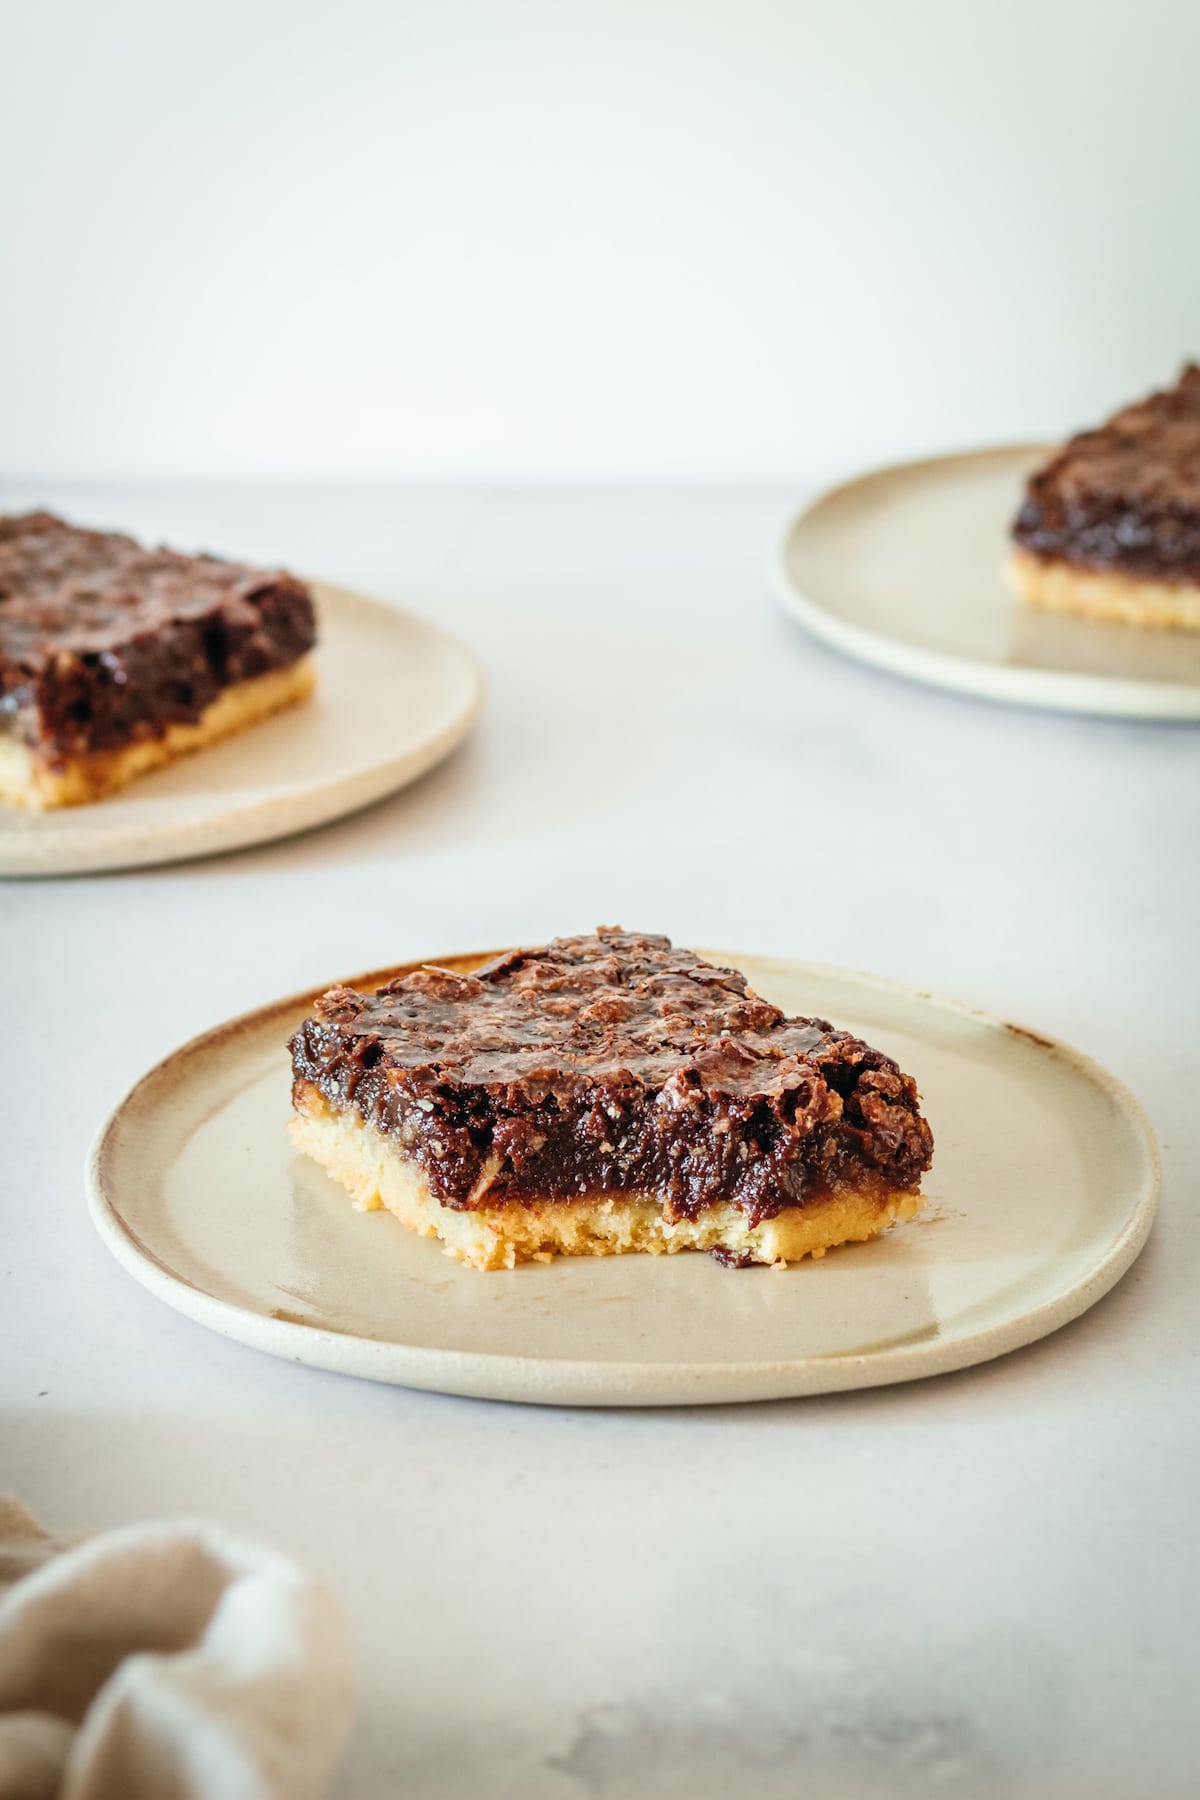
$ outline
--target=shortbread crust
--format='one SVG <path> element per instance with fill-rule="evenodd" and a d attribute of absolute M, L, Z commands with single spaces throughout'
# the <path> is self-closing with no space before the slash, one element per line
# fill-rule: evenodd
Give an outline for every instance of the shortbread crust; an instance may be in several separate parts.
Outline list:
<path fill-rule="evenodd" d="M 1200 630 L 1200 585 L 1166 583 L 1111 570 L 1086 569 L 1064 561 L 1044 558 L 1017 548 L 1010 557 L 1010 579 L 1021 598 L 1029 604 L 1093 620 L 1150 628 Z"/>

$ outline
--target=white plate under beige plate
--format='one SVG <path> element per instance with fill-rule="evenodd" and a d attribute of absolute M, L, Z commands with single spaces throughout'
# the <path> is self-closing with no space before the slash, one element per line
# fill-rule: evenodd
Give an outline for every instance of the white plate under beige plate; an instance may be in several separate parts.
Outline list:
<path fill-rule="evenodd" d="M 326 584 L 313 583 L 322 633 L 316 653 L 317 689 L 312 699 L 140 780 L 100 803 L 41 814 L 0 806 L 0 876 L 58 875 L 137 867 L 228 851 L 303 831 L 362 808 L 412 782 L 449 754 L 466 735 L 479 709 L 483 685 L 475 663 L 460 645 L 437 628 L 403 611 Z"/>
<path fill-rule="evenodd" d="M 823 1015 L 866 1036 L 917 1076 L 937 1143 L 926 1214 L 876 1240 L 785 1269 L 725 1270 L 706 1256 L 583 1258 L 484 1274 L 456 1263 L 383 1212 L 356 1214 L 343 1190 L 291 1149 L 287 1039 L 312 996 L 278 1002 L 193 1040 L 151 1071 L 119 1105 L 98 1136 L 87 1174 L 93 1219 L 113 1255 L 153 1293 L 194 1320 L 263 1351 L 355 1376 L 440 1391 L 539 1403 L 643 1405 L 742 1401 L 884 1384 L 964 1367 L 1032 1342 L 1077 1316 L 1110 1288 L 1135 1258 L 1151 1225 L 1159 1184 L 1156 1145 L 1139 1105 L 1114 1079 L 1081 1054 L 980 1013 L 863 975 L 780 961 L 705 953 L 743 969 L 754 987 L 792 1013 Z M 483 958 L 437 959 L 465 969 Z"/>
<path fill-rule="evenodd" d="M 955 455 L 882 469 L 831 490 L 799 514 L 786 532 L 776 564 L 780 591 L 791 611 L 814 633 L 851 655 L 899 674 L 989 698 L 1057 709 L 1152 719 L 1200 719 L 1200 633 L 1146 630 L 1090 622 L 1030 607 L 1018 601 L 1005 579 L 1009 526 L 1019 506 L 1024 480 L 1048 449 L 1026 446 Z"/>

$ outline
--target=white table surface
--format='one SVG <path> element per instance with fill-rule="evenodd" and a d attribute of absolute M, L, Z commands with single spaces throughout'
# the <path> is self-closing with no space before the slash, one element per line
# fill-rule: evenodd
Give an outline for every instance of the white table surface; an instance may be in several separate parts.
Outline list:
<path fill-rule="evenodd" d="M 423 610 L 473 645 L 491 682 L 486 714 L 471 744 L 421 785 L 359 817 L 291 842 L 158 872 L 0 885 L 4 1228 L 0 1261 L 0 1479 L 57 1526 L 99 1527 L 164 1513 L 199 1512 L 274 1541 L 326 1577 L 348 1606 L 358 1647 L 359 1719 L 335 1792 L 340 1797 L 813 1796 L 1175 1796 L 1196 1791 L 1199 1230 L 1196 1156 L 1200 735 L 1194 729 L 1043 715 L 959 699 L 859 668 L 810 641 L 775 606 L 766 567 L 792 496 L 784 494 L 522 494 L 373 491 L 9 489 L 0 504 L 55 503 L 78 518 L 294 565 Z M 95 1123 L 123 1089 L 165 1051 L 224 1016 L 326 978 L 404 958 L 588 929 L 601 922 L 668 931 L 678 939 L 869 968 L 1045 1028 L 1092 1052 L 1143 1098 L 1164 1146 L 1165 1198 L 1148 1250 L 1115 1292 L 1068 1330 L 996 1364 L 903 1388 L 737 1409 L 635 1413 L 536 1410 L 378 1388 L 261 1356 L 176 1317 L 122 1274 L 88 1226 L 80 1170 Z"/>

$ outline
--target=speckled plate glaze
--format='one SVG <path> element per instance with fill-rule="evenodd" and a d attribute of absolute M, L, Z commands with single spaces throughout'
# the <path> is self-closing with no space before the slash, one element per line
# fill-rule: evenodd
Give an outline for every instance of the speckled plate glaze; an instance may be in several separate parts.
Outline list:
<path fill-rule="evenodd" d="M 891 672 L 988 698 L 1060 710 L 1151 719 L 1200 720 L 1200 633 L 1153 631 L 1090 622 L 1026 606 L 1017 599 L 1005 580 L 1009 525 L 1018 507 L 1025 477 L 1048 454 L 1046 445 L 984 450 L 884 468 L 828 491 L 793 520 L 780 547 L 776 570 L 781 598 L 806 627 L 841 650 Z"/>
<path fill-rule="evenodd" d="M 415 780 L 448 755 L 465 736 L 479 711 L 483 682 L 469 653 L 439 629 L 403 611 L 326 584 L 313 583 L 322 632 L 316 655 L 318 686 L 312 699 L 137 781 L 101 803 L 38 814 L 0 805 L 0 876 L 45 876 L 132 868 L 223 852 L 297 833 L 358 810 Z"/>
<path fill-rule="evenodd" d="M 1157 1146 L 1137 1101 L 1088 1057 L 1030 1031 L 872 977 L 789 962 L 705 952 L 742 969 L 756 989 L 792 1013 L 823 1015 L 867 1037 L 917 1075 L 937 1143 L 925 1214 L 874 1241 L 783 1269 L 725 1270 L 704 1255 L 573 1259 L 485 1274 L 462 1266 L 382 1212 L 359 1214 L 325 1173 L 293 1152 L 285 1127 L 290 1111 L 286 1041 L 314 996 L 295 996 L 223 1025 L 172 1053 L 133 1088 L 101 1129 L 87 1169 L 91 1216 L 116 1259 L 154 1294 L 193 1320 L 263 1351 L 347 1374 L 430 1390 L 518 1401 L 578 1405 L 658 1405 L 756 1400 L 899 1382 L 979 1363 L 1044 1336 L 1090 1307 L 1135 1259 L 1152 1223 L 1159 1185 Z M 486 959 L 482 954 L 435 959 L 464 970 Z M 377 985 L 400 969 L 357 978 L 358 986 Z"/>

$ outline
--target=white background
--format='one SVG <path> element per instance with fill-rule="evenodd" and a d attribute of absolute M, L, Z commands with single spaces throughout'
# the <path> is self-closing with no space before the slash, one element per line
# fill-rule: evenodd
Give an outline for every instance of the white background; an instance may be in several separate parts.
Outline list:
<path fill-rule="evenodd" d="M 1200 10 L 1192 0 L 1005 0 L 620 0 L 582 6 L 569 0 L 44 0 L 6 3 L 0 64 L 0 474 L 46 478 L 804 479 L 908 451 L 1058 432 L 1171 375 L 1184 353 L 1200 354 L 1199 106 Z"/>

